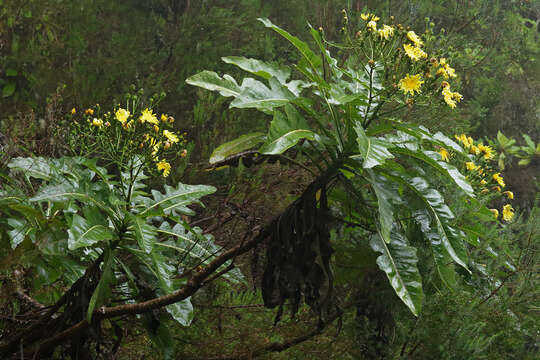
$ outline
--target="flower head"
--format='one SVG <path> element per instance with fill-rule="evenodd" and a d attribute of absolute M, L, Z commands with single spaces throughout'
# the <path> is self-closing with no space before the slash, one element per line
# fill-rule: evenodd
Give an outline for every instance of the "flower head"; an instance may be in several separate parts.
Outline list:
<path fill-rule="evenodd" d="M 503 206 L 503 220 L 506 221 L 511 221 L 514 216 L 514 210 L 510 204 L 507 204 Z"/>
<path fill-rule="evenodd" d="M 493 158 L 494 156 L 494 151 L 490 146 L 486 146 L 482 144 L 481 143 L 478 147 L 478 148 L 483 155 L 483 156 L 485 160 L 489 160 Z"/>
<path fill-rule="evenodd" d="M 453 109 L 456 107 L 457 103 L 461 101 L 462 97 L 462 95 L 457 92 L 453 92 L 450 90 L 450 86 L 445 86 L 442 90 L 443 97 L 445 102 Z M 466 147 L 468 147 L 472 145 L 471 143 L 470 145 Z"/>
<path fill-rule="evenodd" d="M 478 166 L 473 162 L 466 162 L 465 165 L 466 165 L 466 169 L 470 171 L 472 171 L 476 170 L 479 166 Z"/>
<path fill-rule="evenodd" d="M 388 38 L 394 35 L 394 27 L 386 25 L 383 25 L 383 28 L 378 30 L 378 33 L 380 37 L 385 39 L 386 40 L 390 39 Z"/>
<path fill-rule="evenodd" d="M 125 125 L 130 115 L 130 113 L 128 110 L 121 108 L 119 108 L 115 113 L 115 118 L 123 125 Z"/>
<path fill-rule="evenodd" d="M 507 196 L 510 200 L 514 199 L 514 195 L 512 191 L 506 191 L 502 193 Z"/>
<path fill-rule="evenodd" d="M 76 108 L 72 108 L 71 110 L 71 114 L 74 115 L 76 112 Z"/>
<path fill-rule="evenodd" d="M 155 164 L 158 170 L 159 171 L 163 170 L 163 177 L 167 177 L 170 173 L 171 168 L 170 164 L 166 161 L 165 160 L 161 160 Z"/>
<path fill-rule="evenodd" d="M 500 212 L 496 209 L 489 209 L 494 215 L 495 219 L 498 219 L 499 213 Z"/>
<path fill-rule="evenodd" d="M 443 76 L 445 79 L 457 77 L 455 73 L 455 69 L 449 66 L 449 65 L 446 60 L 446 58 L 441 58 L 439 63 L 441 67 L 437 70 L 437 75 L 439 76 Z"/>
<path fill-rule="evenodd" d="M 413 46 L 409 44 L 403 44 L 404 49 L 406 54 L 414 61 L 416 61 L 427 57 L 427 55 L 423 50 L 418 47 Z"/>
<path fill-rule="evenodd" d="M 415 46 L 420 47 L 424 44 L 418 35 L 413 31 L 409 31 L 408 33 L 407 31 L 407 38 L 415 44 Z"/>
<path fill-rule="evenodd" d="M 446 149 L 441 147 L 439 151 L 439 153 L 441 156 L 442 160 L 448 162 L 449 158 L 449 154 L 447 150 Z"/>
<path fill-rule="evenodd" d="M 163 122 L 167 122 L 168 118 L 169 117 L 165 114 L 162 114 L 160 118 L 161 121 Z"/>
<path fill-rule="evenodd" d="M 152 111 L 147 108 L 144 111 L 143 109 L 141 116 L 140 115 L 139 120 L 141 123 L 148 122 L 156 125 L 159 123 L 157 118 L 153 113 Z"/>
<path fill-rule="evenodd" d="M 425 81 L 421 80 L 420 74 L 418 74 L 411 76 L 408 73 L 404 78 L 399 81 L 399 88 L 406 94 L 409 92 L 412 96 L 416 90 L 419 94 L 421 92 L 420 88 L 421 86 L 424 82 Z"/>
<path fill-rule="evenodd" d="M 372 20 L 368 22 L 367 26 L 369 30 L 373 31 L 377 31 L 376 24 L 377 26 L 376 21 Z"/>
<path fill-rule="evenodd" d="M 497 173 L 492 176 L 495 181 L 502 187 L 505 187 L 505 184 L 502 176 L 500 176 L 500 173 Z"/>
<path fill-rule="evenodd" d="M 179 140 L 178 136 L 172 132 L 164 129 L 163 134 L 171 143 L 177 143 Z"/>
<path fill-rule="evenodd" d="M 92 115 L 94 114 L 94 110 L 89 108 L 90 109 L 86 109 L 85 112 L 86 115 Z"/>
<path fill-rule="evenodd" d="M 362 20 L 367 21 L 371 16 L 371 14 L 369 13 L 361 13 L 360 18 L 361 16 Z"/>
<path fill-rule="evenodd" d="M 103 121 L 102 120 L 97 118 L 93 118 L 92 123 L 93 126 L 97 127 L 101 127 L 103 125 Z"/>

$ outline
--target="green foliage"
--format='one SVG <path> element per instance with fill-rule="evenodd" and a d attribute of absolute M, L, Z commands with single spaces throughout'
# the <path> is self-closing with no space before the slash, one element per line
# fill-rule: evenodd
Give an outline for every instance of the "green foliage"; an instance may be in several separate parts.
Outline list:
<path fill-rule="evenodd" d="M 319 169 L 319 174 L 313 185 L 325 187 L 335 179 L 350 192 L 354 200 L 342 199 L 332 203 L 348 215 L 353 222 L 367 223 L 370 229 L 366 235 L 376 251 L 383 254 L 377 262 L 386 273 L 397 294 L 416 316 L 420 313 L 423 295 L 416 255 L 416 246 L 429 246 L 442 281 L 451 288 L 456 285 L 454 263 L 469 271 L 466 233 L 456 228 L 455 223 L 475 221 L 456 218 L 442 192 L 457 191 L 454 201 L 470 204 L 476 192 L 464 175 L 454 166 L 448 163 L 448 146 L 462 163 L 472 160 L 462 147 L 441 133 L 433 135 L 428 129 L 395 120 L 395 112 L 401 110 L 404 99 L 392 89 L 389 73 L 398 78 L 404 76 L 399 85 L 406 94 L 413 88 L 420 89 L 422 82 L 405 85 L 405 77 L 424 66 L 410 55 L 404 57 L 400 42 L 411 36 L 401 29 L 389 43 L 367 26 L 359 39 L 346 38 L 353 54 L 345 53 L 337 60 L 333 58 L 320 32 L 312 30 L 311 34 L 323 55 L 319 56 L 304 42 L 265 19 L 260 19 L 263 24 L 280 34 L 298 50 L 302 58 L 295 66 L 305 78 L 288 82 L 289 71 L 285 65 L 277 66 L 239 57 L 223 59 L 267 80 L 269 87 L 254 78 L 244 78 L 241 86 L 229 75 L 220 76 L 207 70 L 187 79 L 187 83 L 234 98 L 229 107 L 252 107 L 264 113 L 274 113 L 264 144 L 256 150 L 263 155 L 280 155 L 294 147 Z M 214 154 L 230 156 L 233 150 L 241 152 L 259 144 L 260 134 L 250 134 L 221 146 Z M 428 101 L 428 96 L 436 97 L 440 81 L 429 80 L 421 97 L 406 96 L 405 102 Z M 460 95 L 452 95 L 447 84 L 442 84 L 444 101 L 453 108 Z M 416 225 L 425 239 L 425 245 L 415 244 L 407 236 Z M 355 53 L 367 53 L 368 46 L 378 49 L 372 57 L 360 58 Z M 443 59 L 437 73 L 453 71 Z M 270 261 L 280 256 L 271 249 Z M 388 60 L 393 57 L 397 58 L 397 65 Z M 394 113 L 392 118 L 379 114 Z M 405 223 L 401 218 L 415 219 Z M 342 172 L 350 173 L 347 177 L 340 176 Z M 395 74 L 396 67 L 402 72 Z"/>

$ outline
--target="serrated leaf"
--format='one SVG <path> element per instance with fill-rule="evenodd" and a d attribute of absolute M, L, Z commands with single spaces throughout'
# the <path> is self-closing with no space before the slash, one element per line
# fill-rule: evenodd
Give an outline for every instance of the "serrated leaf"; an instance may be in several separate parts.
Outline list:
<path fill-rule="evenodd" d="M 456 274 L 453 265 L 452 257 L 451 257 L 443 243 L 443 241 L 436 228 L 433 228 L 429 212 L 425 209 L 414 211 L 413 214 L 415 221 L 420 227 L 422 231 L 422 235 L 430 242 L 431 250 L 439 276 L 445 285 L 450 288 L 455 288 L 456 284 Z"/>
<path fill-rule="evenodd" d="M 226 63 L 235 65 L 246 71 L 263 78 L 268 80 L 273 76 L 277 78 L 279 82 L 284 84 L 289 77 L 291 72 L 289 68 L 285 66 L 281 65 L 270 64 L 257 59 L 247 58 L 239 56 L 229 56 L 227 57 L 222 57 L 222 60 Z"/>
<path fill-rule="evenodd" d="M 222 252 L 222 248 L 215 244 L 214 238 L 209 234 L 202 234 L 201 228 L 186 228 L 180 224 L 176 224 L 172 229 L 167 222 L 163 222 L 158 231 L 163 234 L 173 238 L 174 242 L 168 241 L 156 243 L 158 246 L 177 250 L 185 263 L 193 266 L 198 264 L 203 266 L 211 261 Z M 236 268 L 223 275 L 231 282 L 244 282 L 244 277 L 240 271 Z M 220 269 L 226 267 L 230 261 L 223 265 Z"/>
<path fill-rule="evenodd" d="M 253 133 L 245 134 L 236 139 L 221 145 L 213 151 L 209 161 L 211 165 L 212 164 L 217 163 L 224 160 L 230 156 L 234 155 L 247 150 L 251 149 L 259 144 L 264 141 L 265 135 L 260 132 L 255 132 Z"/>
<path fill-rule="evenodd" d="M 467 154 L 460 145 L 440 132 L 438 132 L 433 136 L 433 140 L 434 140 L 438 141 L 457 152 L 462 154 L 466 156 Z"/>
<path fill-rule="evenodd" d="M 379 165 L 383 164 L 386 160 L 394 157 L 388 150 L 389 144 L 379 139 L 372 137 L 368 137 L 365 132 L 363 128 L 360 124 L 356 124 L 355 128 L 357 135 L 357 141 L 359 150 L 361 155 L 363 159 L 363 168 L 367 169 Z M 353 158 L 356 156 L 352 156 Z"/>
<path fill-rule="evenodd" d="M 397 147 L 393 149 L 393 153 L 398 153 L 418 159 L 454 181 L 456 185 L 462 189 L 469 197 L 474 197 L 474 191 L 472 187 L 463 175 L 454 166 L 442 161 L 438 161 L 440 154 L 432 151 L 412 151 L 405 148 Z"/>
<path fill-rule="evenodd" d="M 416 317 L 421 312 L 423 298 L 422 281 L 420 274 L 417 267 L 418 258 L 414 247 L 409 246 L 406 238 L 394 229 L 391 234 L 391 242 L 388 244 L 378 235 L 371 236 L 370 245 L 373 250 L 381 254 L 376 261 L 380 269 L 386 273 L 391 285 L 398 296 Z"/>
<path fill-rule="evenodd" d="M 214 193 L 217 189 L 215 187 L 206 185 L 191 185 L 179 183 L 176 188 L 166 185 L 164 187 L 165 192 L 164 194 L 156 190 L 152 190 L 153 200 L 146 198 L 148 202 L 145 210 L 140 213 L 140 215 L 145 216 L 152 210 L 157 208 L 161 208 L 165 214 L 169 215 L 174 210 L 183 211 L 181 210 L 186 209 L 186 205 L 196 202 L 203 196 Z"/>
<path fill-rule="evenodd" d="M 129 223 L 128 230 L 129 234 L 132 234 L 137 241 L 139 248 L 147 253 L 151 252 L 156 241 L 157 230 L 153 225 L 147 224 L 145 219 L 139 216 L 130 214 L 128 215 Z"/>
<path fill-rule="evenodd" d="M 104 264 L 99 282 L 94 291 L 88 305 L 87 314 L 87 321 L 91 323 L 93 312 L 95 308 L 101 306 L 109 295 L 111 291 L 110 286 L 114 279 L 113 264 L 114 266 L 114 255 L 112 250 L 106 248 L 106 252 L 104 258 Z"/>
<path fill-rule="evenodd" d="M 71 226 L 68 230 L 68 246 L 69 250 L 74 250 L 83 247 L 91 246 L 101 241 L 108 241 L 114 239 L 114 232 L 102 223 L 89 221 L 77 214 L 74 213 Z"/>
<path fill-rule="evenodd" d="M 259 150 L 260 153 L 268 155 L 272 155 L 281 154 L 298 143 L 302 139 L 315 140 L 315 136 L 316 134 L 309 130 L 298 129 L 289 132 L 276 139 L 271 142 L 264 145 Z"/>
<path fill-rule="evenodd" d="M 371 185 L 377 198 L 380 230 L 380 234 L 386 243 L 390 243 L 391 239 L 390 236 L 394 221 L 394 208 L 392 202 L 399 200 L 399 194 L 391 189 L 391 187 L 386 185 L 384 177 L 376 175 L 372 170 L 368 170 L 371 181 Z"/>
<path fill-rule="evenodd" d="M 250 78 L 245 78 L 242 83 L 241 88 L 241 93 L 231 102 L 230 107 L 243 108 L 255 108 L 266 113 L 270 113 L 274 108 L 283 106 L 284 105 L 295 99 L 296 96 L 286 87 L 281 84 L 274 76 L 268 81 L 270 86 L 269 88 L 260 81 Z"/>
<path fill-rule="evenodd" d="M 51 169 L 50 162 L 45 159 L 41 157 L 34 158 L 30 158 L 16 157 L 9 162 L 8 167 L 14 170 L 22 171 L 28 176 L 40 179 L 49 180 L 51 179 Z"/>
<path fill-rule="evenodd" d="M 230 76 L 226 74 L 221 78 L 217 73 L 210 71 L 205 70 L 186 79 L 186 83 L 213 91 L 218 91 L 222 96 L 229 97 L 231 96 L 236 97 L 240 95 L 241 90 L 235 79 Z"/>
<path fill-rule="evenodd" d="M 8 225 L 13 229 L 8 231 L 8 235 L 10 239 L 11 248 L 14 249 L 21 243 L 24 241 L 27 231 L 29 231 L 29 224 L 24 220 L 13 218 L 8 218 L 7 221 Z"/>
<path fill-rule="evenodd" d="M 423 229 L 425 233 L 431 233 L 428 229 L 433 229 L 437 235 L 436 241 L 442 244 L 454 262 L 458 264 L 468 271 L 469 270 L 464 259 L 467 257 L 459 235 L 455 230 L 446 223 L 455 217 L 450 209 L 445 203 L 444 199 L 438 191 L 431 188 L 425 180 L 419 177 L 407 179 L 406 184 L 421 201 L 424 209 L 428 212 L 430 220 L 430 228 Z M 433 245 L 435 240 L 430 240 Z M 419 225 L 425 225 L 424 222 Z"/>

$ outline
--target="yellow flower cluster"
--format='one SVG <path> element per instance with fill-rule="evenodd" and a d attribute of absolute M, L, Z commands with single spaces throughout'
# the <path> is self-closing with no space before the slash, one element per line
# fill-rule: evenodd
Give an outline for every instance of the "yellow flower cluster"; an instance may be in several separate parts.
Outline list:
<path fill-rule="evenodd" d="M 119 107 L 111 115 L 110 111 L 99 118 L 99 106 L 96 110 L 89 108 L 84 111 L 84 115 L 91 128 L 111 127 L 111 122 L 124 131 L 130 134 L 127 139 L 127 143 L 136 145 L 145 154 L 149 154 L 157 169 L 165 178 L 169 175 L 171 170 L 171 166 L 165 159 L 161 158 L 162 150 L 167 152 L 174 144 L 185 143 L 184 135 L 178 135 L 164 127 L 169 127 L 176 120 L 172 117 L 162 113 L 159 118 L 151 109 L 146 108 L 138 114 L 133 114 L 127 109 Z M 178 154 L 182 157 L 187 157 L 187 151 L 185 149 Z M 76 110 L 74 107 L 71 111 L 72 116 L 76 114 Z M 140 137 L 142 137 L 142 141 L 134 140 Z M 92 117 L 97 110 L 96 117 Z"/>
<path fill-rule="evenodd" d="M 471 175 L 473 179 L 475 178 L 480 180 L 479 183 L 484 189 L 480 192 L 487 193 L 494 191 L 499 194 L 506 185 L 504 180 L 499 172 L 495 173 L 485 169 L 473 161 L 467 161 L 465 165 L 466 170 L 472 173 Z M 455 135 L 455 137 L 469 152 L 478 161 L 482 161 L 486 164 L 495 157 L 494 150 L 490 146 L 479 143 L 476 145 L 473 138 L 464 134 L 459 135 Z M 505 221 L 510 221 L 514 216 L 514 210 L 510 204 L 503 205 L 502 214 L 502 219 Z M 510 200 L 514 200 L 514 193 L 511 191 L 505 191 L 501 193 Z M 496 209 L 490 209 L 493 213 L 495 218 L 498 219 L 499 215 L 499 211 Z M 485 188 L 487 185 L 491 189 Z"/>
<path fill-rule="evenodd" d="M 362 13 L 360 16 L 362 20 L 367 21 L 366 26 L 368 30 L 378 34 L 381 39 L 388 40 L 394 35 L 395 27 L 389 25 L 383 24 L 382 28 L 377 29 L 377 22 L 380 18 L 370 13 Z"/>
<path fill-rule="evenodd" d="M 454 78 L 458 76 L 455 73 L 455 69 L 454 69 L 448 65 L 446 58 L 441 58 L 439 62 L 439 63 L 441 67 L 438 69 L 436 74 L 439 76 L 443 76 L 446 80 L 450 77 Z"/>
<path fill-rule="evenodd" d="M 453 92 L 450 90 L 450 86 L 447 82 L 444 87 L 443 85 L 442 92 L 443 96 L 446 103 L 453 109 L 456 107 L 457 102 L 460 102 L 462 98 L 461 94 L 457 92 Z"/>
<path fill-rule="evenodd" d="M 507 222 L 511 221 L 513 218 L 515 214 L 513 207 L 509 204 L 507 204 L 503 206 L 502 213 L 502 219 Z M 490 209 L 490 210 L 494 215 L 494 216 L 497 220 L 499 216 L 499 211 L 496 209 Z"/>

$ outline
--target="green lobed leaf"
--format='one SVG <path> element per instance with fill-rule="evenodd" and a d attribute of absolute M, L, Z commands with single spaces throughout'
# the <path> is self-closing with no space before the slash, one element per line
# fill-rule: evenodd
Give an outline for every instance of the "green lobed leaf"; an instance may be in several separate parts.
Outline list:
<path fill-rule="evenodd" d="M 420 199 L 424 209 L 428 212 L 430 221 L 429 228 L 425 228 L 424 232 L 429 233 L 429 229 L 436 231 L 437 237 L 437 244 L 440 242 L 454 262 L 458 264 L 468 271 L 469 271 L 465 261 L 467 257 L 461 238 L 455 229 L 448 225 L 448 221 L 453 219 L 454 215 L 446 204 L 443 197 L 437 190 L 430 188 L 428 183 L 423 179 L 418 176 L 413 178 L 409 178 L 406 182 L 409 188 L 412 189 L 414 194 Z M 424 227 L 427 223 L 423 222 L 419 224 Z M 433 246 L 434 240 L 430 240 Z"/>
<path fill-rule="evenodd" d="M 191 211 L 185 206 L 198 201 L 203 196 L 214 193 L 217 189 L 215 187 L 206 185 L 191 185 L 179 183 L 176 188 L 166 185 L 164 187 L 165 192 L 164 194 L 156 190 L 152 190 L 153 200 L 146 197 L 147 204 L 147 208 L 139 214 L 143 216 L 148 215 L 149 212 L 157 208 L 161 208 L 165 214 L 172 214 L 173 209 L 180 212 Z"/>
<path fill-rule="evenodd" d="M 289 68 L 283 65 L 270 64 L 257 59 L 247 58 L 240 56 L 229 56 L 227 57 L 222 57 L 222 60 L 226 63 L 235 65 L 244 70 L 253 74 L 261 77 L 268 80 L 273 76 L 277 78 L 279 82 L 284 84 L 289 77 L 291 72 Z"/>
<path fill-rule="evenodd" d="M 287 132 L 278 138 L 270 142 L 263 145 L 259 150 L 260 153 L 268 155 L 274 155 L 281 154 L 298 143 L 301 139 L 316 140 L 316 134 L 309 130 L 298 129 Z"/>
<path fill-rule="evenodd" d="M 423 298 L 422 281 L 417 265 L 418 260 L 416 248 L 409 246 L 407 239 L 394 228 L 391 233 L 391 241 L 388 245 L 381 237 L 380 234 L 372 236 L 370 241 L 370 245 L 373 250 L 381 254 L 376 261 L 380 269 L 385 272 L 391 285 L 398 296 L 416 317 L 421 312 Z"/>
<path fill-rule="evenodd" d="M 264 141 L 265 135 L 260 132 L 255 132 L 253 133 L 245 134 L 236 139 L 229 142 L 223 144 L 216 148 L 211 155 L 209 160 L 210 164 L 218 163 L 218 162 L 222 161 L 231 156 L 247 150 L 251 149 L 257 145 Z"/>
<path fill-rule="evenodd" d="M 413 214 L 415 221 L 420 227 L 422 231 L 422 235 L 430 244 L 432 253 L 440 278 L 446 286 L 452 289 L 456 287 L 456 275 L 451 256 L 445 246 L 437 228 L 433 227 L 429 212 L 425 209 L 421 209 L 413 212 Z"/>
<path fill-rule="evenodd" d="M 99 282 L 94 291 L 88 305 L 87 314 L 87 321 L 91 323 L 93 312 L 96 307 L 103 305 L 109 295 L 110 295 L 111 291 L 110 285 L 111 285 L 115 278 L 113 270 L 113 267 L 115 260 L 113 251 L 110 249 L 105 249 L 104 264 Z"/>
<path fill-rule="evenodd" d="M 397 202 L 400 197 L 398 193 L 393 190 L 385 177 L 377 174 L 371 170 L 367 170 L 370 176 L 371 184 L 377 198 L 380 230 L 380 234 L 386 243 L 390 243 L 391 239 L 390 236 L 394 221 L 394 209 L 393 202 Z"/>
<path fill-rule="evenodd" d="M 83 247 L 91 246 L 101 241 L 108 241 L 113 239 L 115 235 L 114 232 L 101 222 L 93 221 L 89 221 L 77 214 L 74 214 L 70 228 L 68 230 L 68 246 L 69 250 L 74 250 Z"/>
<path fill-rule="evenodd" d="M 359 150 L 362 158 L 364 159 L 363 164 L 363 168 L 371 168 L 378 165 L 382 165 L 387 159 L 394 158 L 394 156 L 389 152 L 388 148 L 393 145 L 386 142 L 376 138 L 367 136 L 363 128 L 360 124 L 356 124 L 355 128 L 357 135 L 357 141 Z M 358 156 L 352 156 L 353 159 Z"/>
<path fill-rule="evenodd" d="M 271 113 L 274 108 L 283 106 L 284 105 L 295 99 L 296 96 L 286 87 L 281 84 L 274 76 L 268 82 L 271 87 L 268 87 L 260 81 L 250 78 L 245 78 L 242 83 L 241 88 L 241 93 L 231 102 L 230 107 L 243 108 L 255 108 L 266 113 Z"/>
<path fill-rule="evenodd" d="M 153 226 L 147 223 L 146 224 L 146 219 L 137 215 L 129 214 L 127 215 L 129 223 L 128 228 L 128 233 L 132 235 L 136 239 L 140 249 L 147 253 L 151 252 L 156 241 L 157 229 Z"/>
<path fill-rule="evenodd" d="M 231 96 L 236 97 L 240 95 L 241 90 L 235 79 L 230 76 L 226 74 L 221 78 L 217 73 L 210 71 L 205 70 L 186 79 L 186 83 L 213 91 L 218 91 L 222 96 L 229 97 Z"/>
<path fill-rule="evenodd" d="M 23 242 L 26 236 L 27 232 L 31 230 L 31 228 L 28 223 L 24 220 L 13 218 L 8 218 L 7 221 L 8 225 L 13 229 L 8 231 L 8 235 L 10 239 L 10 244 L 12 249 L 15 249 L 19 244 Z"/>
<path fill-rule="evenodd" d="M 463 175 L 453 166 L 443 161 L 435 160 L 440 158 L 440 154 L 432 151 L 413 151 L 409 149 L 400 147 L 395 147 L 392 152 L 406 155 L 421 161 L 433 168 L 443 175 L 448 177 L 469 196 L 474 198 L 474 191 L 472 187 Z"/>

